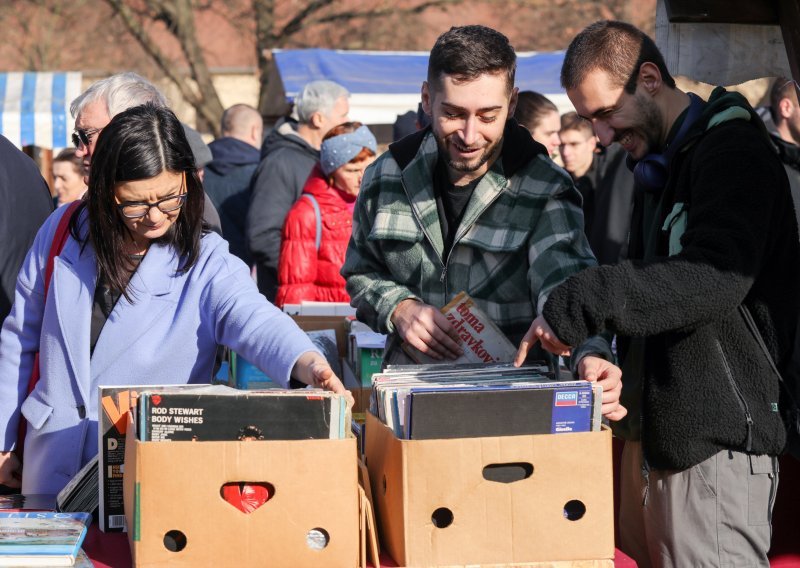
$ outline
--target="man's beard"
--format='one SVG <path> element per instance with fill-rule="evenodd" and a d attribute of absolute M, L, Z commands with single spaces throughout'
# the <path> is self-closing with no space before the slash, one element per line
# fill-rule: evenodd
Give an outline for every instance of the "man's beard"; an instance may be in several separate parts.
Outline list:
<path fill-rule="evenodd" d="M 657 105 L 650 98 L 645 95 L 637 93 L 636 97 L 638 112 L 638 124 L 635 128 L 642 136 L 646 143 L 647 149 L 645 155 L 652 153 L 657 153 L 664 150 L 660 146 L 662 135 L 661 131 L 663 122 L 661 113 Z"/>
<path fill-rule="evenodd" d="M 502 141 L 502 137 L 493 143 L 486 146 L 480 156 L 472 161 L 454 160 L 449 150 L 452 144 L 448 145 L 448 138 L 440 138 L 434 131 L 434 136 L 438 146 L 440 155 L 445 159 L 448 167 L 455 171 L 467 173 L 477 171 L 489 161 L 493 158 L 499 146 Z M 455 137 L 455 133 L 447 137 Z"/>

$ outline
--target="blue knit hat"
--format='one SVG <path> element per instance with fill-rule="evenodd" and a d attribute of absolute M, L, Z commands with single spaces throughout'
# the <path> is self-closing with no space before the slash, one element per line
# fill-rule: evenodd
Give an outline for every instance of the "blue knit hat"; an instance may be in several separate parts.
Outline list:
<path fill-rule="evenodd" d="M 377 155 L 377 141 L 367 126 L 363 125 L 351 133 L 341 134 L 323 141 L 321 147 L 320 163 L 323 173 L 327 176 L 356 157 L 365 147 Z"/>

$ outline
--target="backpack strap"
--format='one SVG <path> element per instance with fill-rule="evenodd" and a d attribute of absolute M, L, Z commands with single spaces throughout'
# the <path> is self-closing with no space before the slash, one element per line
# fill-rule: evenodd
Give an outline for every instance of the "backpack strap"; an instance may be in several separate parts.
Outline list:
<path fill-rule="evenodd" d="M 314 196 L 305 192 L 301 197 L 307 198 L 311 203 L 315 213 L 316 228 L 316 232 L 315 245 L 317 251 L 319 251 L 321 243 L 322 224 L 321 217 L 321 211 L 318 202 Z"/>

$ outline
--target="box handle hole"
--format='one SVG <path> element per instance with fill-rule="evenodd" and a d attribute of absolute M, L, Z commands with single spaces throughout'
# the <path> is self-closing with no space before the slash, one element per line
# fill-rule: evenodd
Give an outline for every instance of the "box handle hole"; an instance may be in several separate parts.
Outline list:
<path fill-rule="evenodd" d="M 187 546 L 187 539 L 184 533 L 178 530 L 170 530 L 164 535 L 163 542 L 166 549 L 172 552 L 180 552 Z"/>
<path fill-rule="evenodd" d="M 327 547 L 330 541 L 330 535 L 325 529 L 318 527 L 310 530 L 306 536 L 306 545 L 312 550 L 322 550 Z"/>
<path fill-rule="evenodd" d="M 243 513 L 250 514 L 262 506 L 275 495 L 275 490 L 274 485 L 266 482 L 246 481 L 236 481 L 223 484 L 220 489 L 220 496 L 229 504 Z"/>
<path fill-rule="evenodd" d="M 580 519 L 585 515 L 586 511 L 585 505 L 582 501 L 578 500 L 570 500 L 565 504 L 564 509 L 564 517 L 571 521 L 576 521 Z"/>
<path fill-rule="evenodd" d="M 533 473 L 534 469 L 533 464 L 525 462 L 513 462 L 511 463 L 505 463 L 489 464 L 483 468 L 483 478 L 489 481 L 503 483 L 511 483 L 529 478 Z"/>
<path fill-rule="evenodd" d="M 383 475 L 382 480 L 382 485 L 383 493 L 385 496 L 387 489 L 387 482 L 386 477 L 387 476 Z"/>
<path fill-rule="evenodd" d="M 453 513 L 449 508 L 442 507 L 435 510 L 432 515 L 431 519 L 434 526 L 438 528 L 445 528 L 449 527 L 452 523 L 454 519 Z"/>

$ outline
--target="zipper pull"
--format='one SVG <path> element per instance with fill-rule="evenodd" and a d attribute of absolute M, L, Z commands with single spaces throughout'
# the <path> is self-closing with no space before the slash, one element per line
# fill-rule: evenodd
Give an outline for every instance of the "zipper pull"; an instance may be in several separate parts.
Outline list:
<path fill-rule="evenodd" d="M 752 446 L 752 433 L 753 421 L 749 413 L 746 418 L 747 424 L 746 452 L 751 452 Z"/>
<path fill-rule="evenodd" d="M 442 273 L 440 278 L 440 282 L 443 283 L 447 282 L 446 281 L 447 271 L 447 267 L 446 263 L 443 267 Z"/>

